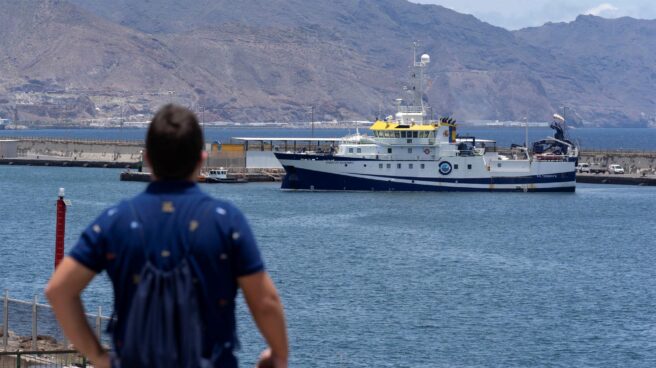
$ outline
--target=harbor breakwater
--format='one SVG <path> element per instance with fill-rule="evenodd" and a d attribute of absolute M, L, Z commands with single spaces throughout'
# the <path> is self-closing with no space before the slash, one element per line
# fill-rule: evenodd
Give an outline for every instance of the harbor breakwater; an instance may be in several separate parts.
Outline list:
<path fill-rule="evenodd" d="M 0 138 L 0 145 L 5 145 L 0 164 L 43 166 L 69 166 L 127 168 L 136 169 L 142 166 L 142 153 L 144 149 L 144 142 L 140 140 L 128 141 L 67 139 L 28 137 L 13 137 L 11 138 Z M 258 155 L 267 154 L 273 156 L 272 151 L 284 148 L 263 144 L 259 145 L 238 143 L 219 146 L 208 144 L 209 159 L 207 167 L 225 167 L 236 174 L 254 170 L 273 169 L 269 165 L 258 167 L 258 163 L 263 162 Z M 656 151 L 594 150 L 582 150 L 579 161 L 606 167 L 611 164 L 618 164 L 625 168 L 627 176 L 638 177 L 654 176 L 656 172 Z M 319 146 L 306 146 L 299 144 L 296 149 L 311 149 Z M 256 156 L 258 160 L 248 159 Z"/>
<path fill-rule="evenodd" d="M 106 141 L 84 140 L 71 140 L 47 138 L 19 138 L 17 146 L 17 157 L 29 159 L 60 159 L 74 161 L 95 161 L 108 162 L 131 163 L 141 161 L 141 155 L 144 144 L 142 141 Z"/>
<path fill-rule="evenodd" d="M 583 150 L 580 155 L 579 162 L 584 162 L 592 164 L 597 164 L 602 167 L 607 167 L 611 164 L 618 164 L 622 166 L 628 174 L 640 174 L 643 172 L 649 172 L 653 173 L 656 168 L 656 151 L 622 151 L 616 150 L 596 151 L 587 151 Z"/>

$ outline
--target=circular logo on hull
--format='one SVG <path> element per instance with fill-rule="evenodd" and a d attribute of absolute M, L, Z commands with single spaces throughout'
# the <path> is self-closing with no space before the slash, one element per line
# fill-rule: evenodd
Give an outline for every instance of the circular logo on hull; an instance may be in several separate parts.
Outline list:
<path fill-rule="evenodd" d="M 450 174 L 452 170 L 452 165 L 448 162 L 444 161 L 439 164 L 439 171 L 442 175 L 446 175 Z"/>

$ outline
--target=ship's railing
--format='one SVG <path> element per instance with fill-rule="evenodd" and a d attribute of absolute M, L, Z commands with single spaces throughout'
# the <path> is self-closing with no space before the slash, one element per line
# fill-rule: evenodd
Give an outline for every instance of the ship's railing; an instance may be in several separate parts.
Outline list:
<path fill-rule="evenodd" d="M 399 106 L 398 111 L 402 113 L 422 113 L 424 112 L 421 106 Z"/>
<path fill-rule="evenodd" d="M 63 350 L 68 347 L 68 343 L 54 315 L 52 309 L 49 305 L 40 303 L 36 294 L 32 301 L 27 301 L 10 298 L 7 290 L 0 300 L 0 351 L 37 350 Z M 88 321 L 103 345 L 110 346 L 110 335 L 104 331 L 112 318 L 102 315 L 102 308 L 98 307 L 96 314 L 87 314 Z"/>

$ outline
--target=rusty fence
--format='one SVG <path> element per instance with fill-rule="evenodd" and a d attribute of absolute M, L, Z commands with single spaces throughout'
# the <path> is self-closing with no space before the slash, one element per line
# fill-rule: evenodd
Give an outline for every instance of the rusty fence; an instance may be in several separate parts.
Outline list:
<path fill-rule="evenodd" d="M 0 368 L 42 367 L 59 367 L 63 368 L 76 367 L 88 367 L 86 358 L 82 356 L 74 350 L 54 350 L 52 351 L 27 351 L 5 352 L 0 352 Z"/>
<path fill-rule="evenodd" d="M 69 344 L 55 318 L 52 308 L 47 304 L 41 303 L 36 295 L 31 301 L 27 301 L 10 298 L 9 292 L 6 290 L 0 301 L 0 352 L 39 351 L 57 351 L 69 349 Z M 109 316 L 103 316 L 102 308 L 98 307 L 96 314 L 86 314 L 89 323 L 102 343 L 108 347 L 110 341 L 110 337 L 106 330 L 107 325 L 111 319 Z M 5 367 L 0 364 L 0 368 Z"/>

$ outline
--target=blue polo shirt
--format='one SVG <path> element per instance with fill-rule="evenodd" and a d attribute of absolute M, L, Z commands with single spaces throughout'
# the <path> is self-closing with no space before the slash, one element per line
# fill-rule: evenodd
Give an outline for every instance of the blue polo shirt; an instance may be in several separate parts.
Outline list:
<path fill-rule="evenodd" d="M 120 355 L 126 322 L 133 295 L 139 282 L 139 277 L 147 257 L 154 265 L 165 270 L 174 268 L 185 254 L 185 243 L 189 247 L 190 261 L 200 291 L 199 298 L 204 326 L 203 355 L 208 358 L 220 356 L 221 366 L 237 365 L 231 350 L 238 346 L 235 318 L 235 301 L 238 287 L 237 278 L 262 271 L 264 266 L 252 232 L 243 214 L 231 204 L 213 198 L 201 191 L 195 183 L 188 181 L 158 181 L 150 184 L 145 191 L 132 199 L 124 201 L 104 211 L 83 233 L 69 255 L 84 266 L 98 273 L 106 271 L 112 281 L 114 292 L 114 311 L 117 320 L 112 330 L 115 348 Z"/>

